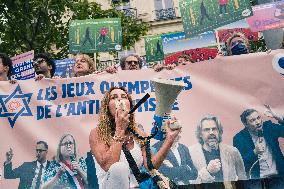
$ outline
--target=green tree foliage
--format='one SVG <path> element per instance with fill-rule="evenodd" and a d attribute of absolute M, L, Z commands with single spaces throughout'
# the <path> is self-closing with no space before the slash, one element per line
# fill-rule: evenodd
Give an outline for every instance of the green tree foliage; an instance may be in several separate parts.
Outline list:
<path fill-rule="evenodd" d="M 63 58 L 67 56 L 68 52 L 68 25 L 70 20 L 79 19 L 77 20 L 107 18 L 120 17 L 122 21 L 123 39 L 123 44 L 124 48 L 128 48 L 134 45 L 142 36 L 146 35 L 149 26 L 133 17 L 126 17 L 123 12 L 118 11 L 113 8 L 108 10 L 102 10 L 100 5 L 94 2 L 91 2 L 79 0 L 0 0 L 0 52 L 4 52 L 12 56 L 18 54 L 31 50 L 35 50 L 35 52 L 47 52 L 55 54 L 56 58 Z"/>
<path fill-rule="evenodd" d="M 250 42 L 250 46 L 251 52 L 264 52 L 268 50 L 266 46 L 265 41 L 263 36 L 262 36 L 256 41 L 252 41 Z"/>

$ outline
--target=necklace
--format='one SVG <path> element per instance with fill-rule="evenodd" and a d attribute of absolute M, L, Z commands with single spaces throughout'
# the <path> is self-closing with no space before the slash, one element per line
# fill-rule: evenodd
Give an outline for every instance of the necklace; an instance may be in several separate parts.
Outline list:
<path fill-rule="evenodd" d="M 126 137 L 126 140 L 123 142 L 127 144 L 133 143 L 133 137 L 131 136 Z"/>

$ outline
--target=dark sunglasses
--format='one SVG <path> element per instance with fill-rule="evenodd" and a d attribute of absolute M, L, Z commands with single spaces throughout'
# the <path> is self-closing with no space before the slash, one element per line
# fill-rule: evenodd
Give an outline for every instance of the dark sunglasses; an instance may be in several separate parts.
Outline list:
<path fill-rule="evenodd" d="M 126 61 L 126 63 L 130 64 L 131 63 L 138 64 L 138 61 Z"/>

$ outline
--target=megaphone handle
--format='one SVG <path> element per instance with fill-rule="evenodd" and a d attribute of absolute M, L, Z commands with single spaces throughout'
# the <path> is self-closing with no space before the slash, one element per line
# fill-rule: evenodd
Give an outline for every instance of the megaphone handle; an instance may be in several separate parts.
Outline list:
<path fill-rule="evenodd" d="M 162 130 L 163 121 L 163 117 L 156 115 L 154 115 L 154 118 L 153 127 L 151 131 L 151 133 L 154 137 L 156 140 L 160 140 L 161 141 L 165 139 L 165 134 Z M 158 132 L 154 134 L 156 135 L 153 135 L 154 131 L 158 131 Z"/>

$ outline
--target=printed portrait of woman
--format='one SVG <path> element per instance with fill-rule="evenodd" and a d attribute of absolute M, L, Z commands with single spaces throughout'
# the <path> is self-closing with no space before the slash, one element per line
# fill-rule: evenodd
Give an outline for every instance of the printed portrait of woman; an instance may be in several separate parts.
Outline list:
<path fill-rule="evenodd" d="M 78 159 L 77 152 L 77 147 L 76 142 L 74 138 L 71 134 L 64 134 L 61 138 L 58 145 L 57 152 L 55 159 L 50 165 L 48 169 L 45 172 L 43 176 L 43 182 L 42 189 L 63 188 L 77 188 L 75 189 L 87 188 L 87 180 L 86 169 L 87 169 L 85 161 L 82 157 Z"/>

